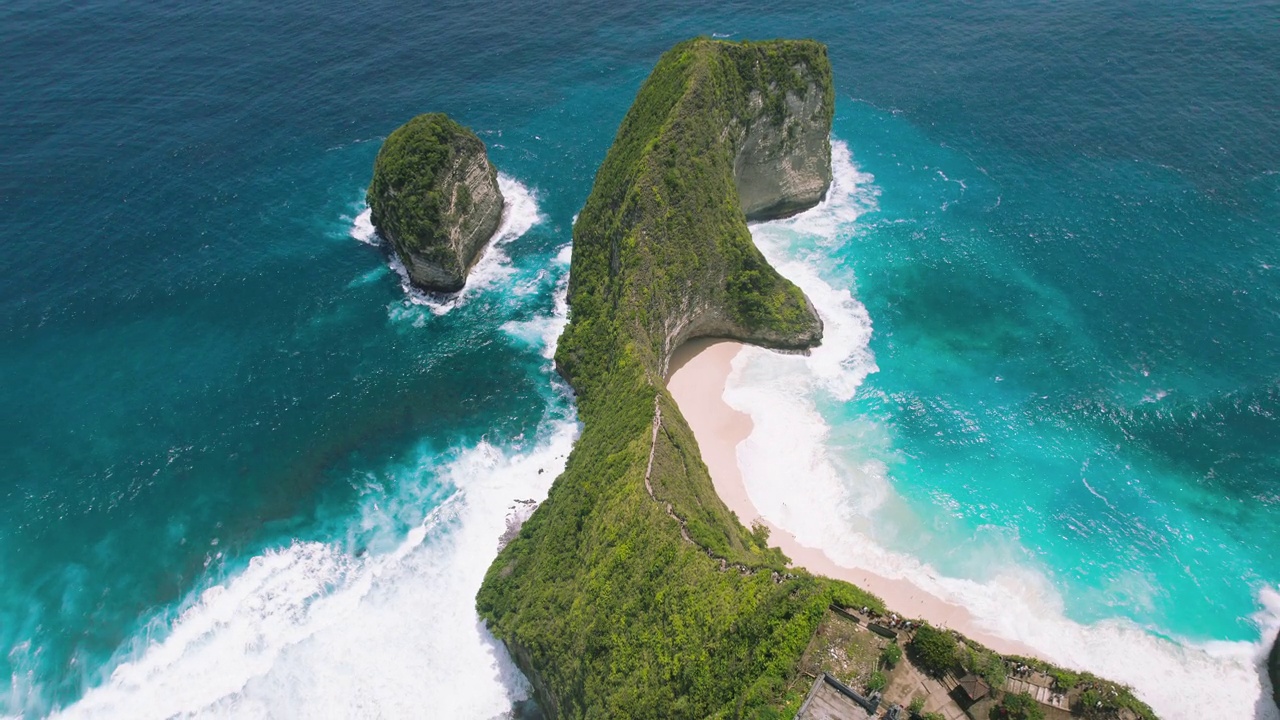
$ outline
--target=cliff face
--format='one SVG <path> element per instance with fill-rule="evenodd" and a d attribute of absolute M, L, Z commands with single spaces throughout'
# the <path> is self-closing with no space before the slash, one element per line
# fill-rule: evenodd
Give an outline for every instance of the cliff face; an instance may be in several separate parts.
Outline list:
<path fill-rule="evenodd" d="M 463 288 L 466 276 L 500 225 L 504 202 L 496 182 L 496 171 L 487 158 L 485 146 L 476 135 L 443 114 L 422 114 L 390 134 L 379 152 L 367 196 L 373 224 L 403 263 L 414 285 L 430 291 L 453 292 Z"/>
<path fill-rule="evenodd" d="M 818 77 L 802 67 L 797 69 L 805 81 L 796 87 L 783 90 L 782 96 L 774 100 L 785 104 L 781 123 L 775 120 L 776 109 L 769 111 L 765 106 L 765 95 L 753 92 L 748 105 L 752 116 L 738 145 L 734 171 L 741 205 L 748 220 L 764 220 L 784 217 L 812 207 L 823 198 L 832 180 L 830 139 L 832 99 Z"/>
<path fill-rule="evenodd" d="M 805 349 L 821 341 L 822 324 L 803 292 L 773 269 L 753 244 L 745 219 L 789 214 L 819 202 L 830 181 L 829 137 L 834 97 L 826 49 L 811 40 L 732 44 L 697 38 L 664 53 L 625 118 L 575 226 L 569 294 L 571 320 L 558 345 L 556 365 L 575 389 L 583 433 L 549 496 L 493 562 L 476 601 L 480 614 L 531 680 L 542 705 L 553 717 L 691 718 L 777 706 L 795 664 L 827 605 L 839 593 L 848 604 L 881 606 L 878 600 L 847 585 L 788 570 L 782 554 L 750 534 L 716 496 L 694 439 L 665 388 L 664 377 L 673 350 L 686 340 L 698 336 L 731 337 L 776 348 Z"/>

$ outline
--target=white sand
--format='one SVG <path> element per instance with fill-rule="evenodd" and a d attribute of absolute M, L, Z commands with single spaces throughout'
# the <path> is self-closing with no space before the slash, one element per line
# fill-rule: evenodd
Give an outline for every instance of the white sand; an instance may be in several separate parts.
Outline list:
<path fill-rule="evenodd" d="M 758 520 L 770 529 L 770 544 L 779 547 L 797 565 L 817 574 L 850 582 L 881 597 L 890 609 L 906 617 L 924 619 L 934 625 L 954 629 L 1001 653 L 1034 655 L 1030 648 L 1015 641 L 993 635 L 978 625 L 965 608 L 945 601 L 905 580 L 887 578 L 859 568 L 838 565 L 821 550 L 801 545 L 793 535 L 762 518 L 747 494 L 736 453 L 738 445 L 752 433 L 753 424 L 749 416 L 733 409 L 724 402 L 723 396 L 732 361 L 743 345 L 730 341 L 691 341 L 679 348 L 672 359 L 668 387 L 694 434 L 718 495 L 746 526 Z"/>

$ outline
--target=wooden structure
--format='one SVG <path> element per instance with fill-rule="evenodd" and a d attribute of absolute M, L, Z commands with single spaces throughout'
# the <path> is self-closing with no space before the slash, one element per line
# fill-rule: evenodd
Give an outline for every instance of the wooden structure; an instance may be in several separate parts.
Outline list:
<path fill-rule="evenodd" d="M 960 679 L 959 686 L 971 702 L 975 702 L 988 695 L 990 691 L 989 685 L 981 678 L 971 673 Z"/>

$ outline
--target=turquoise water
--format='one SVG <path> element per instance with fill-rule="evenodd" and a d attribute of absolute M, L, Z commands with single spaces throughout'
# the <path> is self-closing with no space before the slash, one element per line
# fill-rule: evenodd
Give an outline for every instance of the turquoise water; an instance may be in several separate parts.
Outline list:
<path fill-rule="evenodd" d="M 799 391 L 785 386 L 763 399 L 806 413 L 810 456 L 849 499 L 821 536 L 886 569 L 928 575 L 1007 634 L 1091 668 L 1145 637 L 1128 666 L 1198 668 L 1194 692 L 1249 715 L 1261 690 L 1251 659 L 1280 576 L 1280 286 L 1276 239 L 1280 234 L 1280 12 L 1273 4 L 925 4 L 772 9 L 741 4 L 691 12 L 676 4 L 551 6 L 266 4 L 246 0 L 202 6 L 12 2 L 0 10 L 0 57 L 8 70 L 0 98 L 0 202 L 7 218 L 0 252 L 0 616 L 0 715 L 114 717 L 307 713 L 496 717 L 528 694 L 508 660 L 475 623 L 470 602 L 515 499 L 542 498 L 574 436 L 573 410 L 547 359 L 559 326 L 572 220 L 634 92 L 662 50 L 688 35 L 812 36 L 829 43 L 839 98 L 834 134 L 846 151 L 848 192 L 824 211 L 756 233 L 812 294 L 831 290 L 834 366 Z M 359 218 L 364 187 L 380 140 L 407 117 L 442 109 L 479 131 L 519 208 L 472 288 L 454 301 L 408 296 Z M 1171 718 L 1192 707 L 1140 672 L 1137 690 Z M 1003 616 L 985 610 L 1000 589 L 1017 600 Z"/>

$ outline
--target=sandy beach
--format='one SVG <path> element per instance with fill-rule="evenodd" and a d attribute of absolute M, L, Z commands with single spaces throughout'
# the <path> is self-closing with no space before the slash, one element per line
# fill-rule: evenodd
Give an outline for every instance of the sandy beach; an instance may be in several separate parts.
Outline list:
<path fill-rule="evenodd" d="M 909 618 L 924 619 L 935 625 L 954 629 L 1002 653 L 1031 655 L 1035 652 L 1018 642 L 993 635 L 977 624 L 965 608 L 945 601 L 904 580 L 884 577 L 859 568 L 840 566 L 820 550 L 801 545 L 792 534 L 762 518 L 748 496 L 737 458 L 737 446 L 752 433 L 753 424 L 749 416 L 735 410 L 724 402 L 723 395 L 733 359 L 743 347 L 740 343 L 721 340 L 698 340 L 687 343 L 677 350 L 671 362 L 668 387 L 694 433 L 718 494 L 728 507 L 748 526 L 758 519 L 770 529 L 770 544 L 778 547 L 798 566 L 817 574 L 850 582 L 880 596 L 891 610 Z"/>

